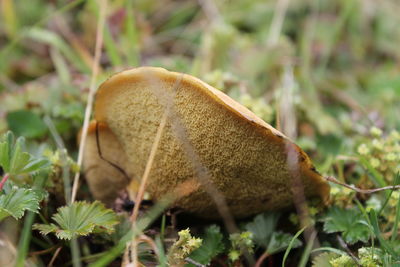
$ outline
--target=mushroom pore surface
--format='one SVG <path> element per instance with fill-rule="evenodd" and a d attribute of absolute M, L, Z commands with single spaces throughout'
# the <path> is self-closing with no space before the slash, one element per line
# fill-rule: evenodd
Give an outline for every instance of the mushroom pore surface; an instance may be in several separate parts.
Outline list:
<path fill-rule="evenodd" d="M 190 181 L 190 191 L 176 200 L 175 205 L 203 217 L 218 217 L 213 199 L 206 190 L 207 186 L 212 186 L 222 194 L 232 214 L 236 217 L 244 217 L 264 211 L 281 209 L 293 205 L 293 177 L 297 175 L 302 182 L 306 196 L 318 196 L 325 201 L 329 194 L 329 186 L 315 170 L 309 158 L 301 149 L 282 134 L 226 95 L 190 75 L 170 72 L 160 68 L 141 67 L 116 74 L 102 84 L 96 96 L 95 111 L 95 118 L 99 123 L 104 124 L 114 137 L 113 141 L 127 161 L 123 164 L 136 177 L 142 176 L 159 125 L 164 112 L 167 112 L 167 123 L 163 131 L 151 170 L 146 190 L 156 201 L 171 192 L 181 184 Z M 288 151 L 292 151 L 293 158 L 296 162 L 294 171 L 288 167 Z"/>

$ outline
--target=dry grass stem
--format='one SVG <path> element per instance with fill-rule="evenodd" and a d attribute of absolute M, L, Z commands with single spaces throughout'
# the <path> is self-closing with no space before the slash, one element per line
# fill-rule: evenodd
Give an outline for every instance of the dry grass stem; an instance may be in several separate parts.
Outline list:
<path fill-rule="evenodd" d="M 198 0 L 199 4 L 203 10 L 206 15 L 208 20 L 211 22 L 222 22 L 223 20 L 219 11 L 218 8 L 213 0 Z"/>
<path fill-rule="evenodd" d="M 304 236 L 307 243 L 311 242 L 313 240 L 313 247 L 314 249 L 319 247 L 319 242 L 317 238 L 311 238 L 317 233 L 310 217 L 305 195 L 304 192 L 304 186 L 300 176 L 299 158 L 297 153 L 292 144 L 288 143 L 286 146 L 287 158 L 287 164 L 288 170 L 292 178 L 291 190 L 293 195 L 293 202 L 300 221 L 301 227 L 305 227 Z M 279 110 L 279 120 L 281 129 L 283 133 L 293 140 L 297 137 L 297 120 L 295 115 L 294 100 L 296 82 L 293 74 L 293 70 L 290 65 L 286 65 L 282 78 L 281 95 Z"/>
<path fill-rule="evenodd" d="M 271 25 L 269 34 L 267 42 L 267 47 L 271 47 L 276 45 L 279 39 L 282 29 L 284 20 L 289 4 L 290 0 L 278 0 L 276 6 L 273 18 Z"/>
<path fill-rule="evenodd" d="M 360 267 L 361 267 L 359 260 L 351 251 L 345 241 L 338 235 L 337 234 L 337 239 L 342 248 L 344 249 L 353 260 L 356 265 Z"/>
<path fill-rule="evenodd" d="M 60 252 L 63 247 L 61 245 L 55 252 L 52 258 L 51 259 L 51 260 L 48 265 L 48 267 L 52 267 L 54 263 L 55 259 L 56 259 Z"/>
<path fill-rule="evenodd" d="M 145 192 L 145 188 L 149 177 L 150 172 L 156 153 L 158 147 L 161 139 L 162 133 L 165 127 L 167 119 L 167 112 L 164 112 L 164 113 L 159 126 L 153 143 L 151 149 L 149 157 L 145 167 L 145 170 L 141 180 L 140 186 L 135 200 L 135 204 L 133 212 L 131 217 L 131 221 L 134 223 L 136 221 L 138 214 L 140 205 L 143 198 Z"/>
<path fill-rule="evenodd" d="M 213 200 L 221 217 L 230 233 L 237 232 L 238 228 L 237 228 L 232 215 L 226 202 L 225 198 L 221 192 L 215 187 L 210 178 L 209 170 L 201 163 L 201 159 L 189 139 L 186 129 L 181 120 L 180 116 L 174 108 L 174 100 L 176 91 L 175 89 L 172 93 L 162 89 L 161 83 L 154 92 L 160 102 L 168 112 L 168 117 L 174 136 L 181 142 L 182 148 L 186 155 L 193 165 L 194 175 L 203 188 L 210 196 Z M 174 88 L 178 88 L 181 83 L 183 76 L 183 74 L 176 80 Z M 155 82 L 159 83 L 159 81 L 152 79 Z"/>
<path fill-rule="evenodd" d="M 77 52 L 88 67 L 93 66 L 94 64 L 94 60 L 90 53 L 88 49 L 85 45 L 74 32 L 70 29 L 70 25 L 66 22 L 63 16 L 55 16 L 54 21 L 56 26 L 60 32 Z"/>
<path fill-rule="evenodd" d="M 82 165 L 84 151 L 88 130 L 89 123 L 92 111 L 93 104 L 96 87 L 96 83 L 99 70 L 99 66 L 100 60 L 103 41 L 103 36 L 106 14 L 107 4 L 107 0 L 100 0 L 100 11 L 97 28 L 95 53 L 94 60 L 92 68 L 92 73 L 89 90 L 87 105 L 86 105 L 84 121 L 82 132 L 81 140 L 79 148 L 78 158 L 77 163 L 80 168 Z M 80 176 L 80 172 L 77 172 L 74 179 L 71 198 L 71 202 L 75 201 L 78 188 L 79 180 Z"/>
<path fill-rule="evenodd" d="M 145 192 L 145 189 L 150 172 L 151 168 L 153 164 L 157 149 L 159 145 L 161 139 L 162 133 L 165 127 L 167 119 L 167 112 L 164 113 L 159 126 L 153 143 L 151 149 L 149 157 L 147 161 L 144 173 L 142 177 L 138 193 L 135 200 L 135 204 L 133 212 L 131 218 L 132 226 L 133 230 L 136 226 L 136 222 L 139 212 L 139 208 Z M 133 266 L 138 266 L 137 246 L 140 239 L 133 235 L 133 239 L 130 244 L 127 248 L 128 254 L 130 249 Z"/>

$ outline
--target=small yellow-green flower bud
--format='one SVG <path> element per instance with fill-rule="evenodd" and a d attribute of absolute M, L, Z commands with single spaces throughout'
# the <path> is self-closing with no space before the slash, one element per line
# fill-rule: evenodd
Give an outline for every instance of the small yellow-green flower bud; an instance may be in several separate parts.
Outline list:
<path fill-rule="evenodd" d="M 393 151 L 396 152 L 400 152 L 400 144 L 397 144 L 393 146 Z"/>
<path fill-rule="evenodd" d="M 332 187 L 330 193 L 331 195 L 335 195 L 340 193 L 340 191 L 338 187 Z"/>
<path fill-rule="evenodd" d="M 395 161 L 396 159 L 397 158 L 395 153 L 390 153 L 386 155 L 385 158 L 387 161 Z"/>
<path fill-rule="evenodd" d="M 370 161 L 371 166 L 374 168 L 378 168 L 380 165 L 380 163 L 379 159 L 375 158 L 371 158 Z"/>
<path fill-rule="evenodd" d="M 383 144 L 380 140 L 376 139 L 373 139 L 372 142 L 372 146 L 377 149 L 380 150 L 384 149 L 383 148 Z"/>
<path fill-rule="evenodd" d="M 390 138 L 391 138 L 395 141 L 400 141 L 400 133 L 398 131 L 394 130 L 392 130 L 390 134 Z"/>
<path fill-rule="evenodd" d="M 360 155 L 365 155 L 369 154 L 370 150 L 367 145 L 363 143 L 363 144 L 360 145 L 357 150 Z"/>
<path fill-rule="evenodd" d="M 374 126 L 370 129 L 370 134 L 376 137 L 380 137 L 382 134 L 382 130 Z"/>

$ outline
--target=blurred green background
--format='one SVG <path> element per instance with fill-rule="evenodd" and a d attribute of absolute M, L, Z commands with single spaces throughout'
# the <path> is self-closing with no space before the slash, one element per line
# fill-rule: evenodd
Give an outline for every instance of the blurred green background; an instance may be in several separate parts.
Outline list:
<path fill-rule="evenodd" d="M 286 133 L 310 154 L 321 174 L 335 174 L 340 180 L 367 188 L 392 184 L 394 175 L 400 171 L 399 160 L 385 159 L 388 151 L 400 156 L 399 135 L 394 130 L 400 130 L 400 0 L 214 0 L 108 0 L 99 74 L 97 80 L 98 85 L 115 72 L 138 66 L 159 66 L 171 70 L 192 74 L 226 93 L 253 111 L 267 122 Z M 77 156 L 76 136 L 82 124 L 94 59 L 97 24 L 100 12 L 99 1 L 91 0 L 62 1 L 58 0 L 0 0 L 0 134 L 10 128 L 15 134 L 27 137 L 29 151 L 39 154 L 48 146 L 56 147 L 43 118 L 50 118 L 72 157 Z M 331 195 L 335 205 L 342 207 L 354 206 L 355 194 L 333 185 Z M 384 219 L 391 225 L 396 204 Z M 366 170 L 382 180 L 368 179 Z"/>

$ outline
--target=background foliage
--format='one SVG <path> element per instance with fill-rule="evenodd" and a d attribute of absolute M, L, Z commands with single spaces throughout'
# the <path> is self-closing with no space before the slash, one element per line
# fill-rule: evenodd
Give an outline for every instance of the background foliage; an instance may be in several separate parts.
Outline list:
<path fill-rule="evenodd" d="M 364 189 L 398 184 L 396 177 L 400 170 L 400 48 L 400 3 L 395 0 L 378 1 L 368 0 L 278 0 L 185 0 L 116 0 L 108 2 L 100 69 L 97 79 L 99 83 L 117 71 L 143 65 L 161 66 L 170 70 L 189 73 L 200 78 L 233 97 L 272 125 L 284 131 L 310 154 L 318 169 L 323 175 L 333 175 L 341 181 Z M 77 153 L 76 136 L 82 124 L 92 66 L 100 1 L 89 0 L 61 1 L 30 0 L 26 1 L 1 0 L 0 13 L 0 132 L 13 131 L 15 135 L 26 137 L 26 144 L 13 149 L 23 158 L 14 162 L 16 172 L 0 194 L 0 218 L 8 217 L 0 226 L 0 240 L 25 253 L 16 256 L 21 263 L 27 256 L 31 264 L 48 264 L 52 257 L 49 252 L 60 251 L 55 263 L 77 264 L 103 259 L 104 252 L 117 247 L 129 228 L 120 223 L 112 236 L 85 237 L 67 244 L 53 236 L 43 237 L 36 230 L 30 239 L 31 226 L 34 222 L 46 225 L 60 208 L 64 223 L 73 210 L 59 207 L 69 204 L 70 178 L 78 169 L 73 160 Z M 285 249 L 288 254 L 287 266 L 305 265 L 313 261 L 316 266 L 393 266 L 399 261 L 398 225 L 400 217 L 400 194 L 396 191 L 386 191 L 371 195 L 359 194 L 337 185 L 332 185 L 330 208 L 325 210 L 309 205 L 310 216 L 316 227 L 321 247 L 329 250 L 312 259 L 307 243 L 292 238 L 300 229 L 299 220 L 294 212 L 280 218 L 275 214 L 264 214 L 244 222 L 241 234 L 230 239 L 217 225 L 201 230 L 204 245 L 190 255 L 203 264 L 217 258 L 232 265 L 246 262 L 245 254 L 253 251 L 256 260 L 266 251 L 274 251 L 277 255 L 267 257 L 271 264 L 281 262 Z M 0 141 L 2 176 L 10 167 L 5 156 L 9 145 L 5 138 Z M 10 193 L 21 196 L 12 209 L 4 208 Z M 78 199 L 92 200 L 86 186 L 81 186 Z M 293 120 L 297 130 L 289 133 L 284 121 Z M 21 217 L 26 210 L 30 211 L 19 224 L 10 227 L 10 222 Z M 110 216 L 110 226 L 116 219 L 97 205 L 98 210 Z M 158 244 L 162 247 L 164 236 L 160 235 Z M 51 231 L 58 231 L 59 227 L 53 224 Z M 98 227 L 85 220 L 88 227 Z M 69 232 L 68 239 L 76 235 Z"/>

